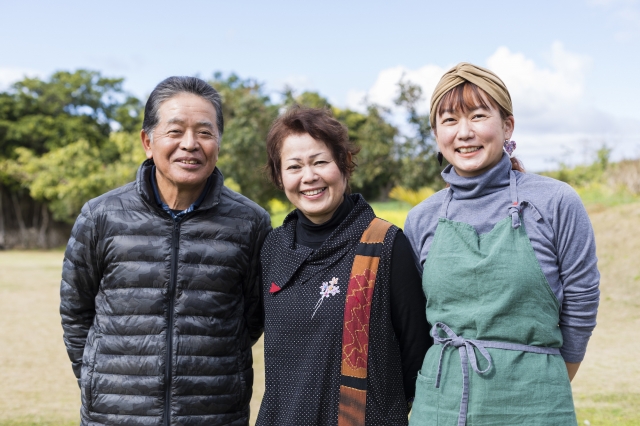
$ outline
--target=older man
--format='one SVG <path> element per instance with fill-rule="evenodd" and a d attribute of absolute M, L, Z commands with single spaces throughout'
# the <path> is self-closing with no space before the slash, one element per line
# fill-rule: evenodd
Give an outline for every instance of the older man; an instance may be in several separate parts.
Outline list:
<path fill-rule="evenodd" d="M 220 97 L 212 87 L 200 79 L 187 77 L 171 77 L 159 83 L 147 101 L 141 139 L 148 159 L 139 168 L 135 181 L 86 203 L 74 226 L 65 255 L 61 287 L 61 312 L 65 344 L 82 392 L 81 425 L 247 425 L 253 378 L 251 347 L 262 333 L 262 315 L 259 286 L 259 253 L 262 242 L 271 228 L 269 215 L 255 203 L 223 186 L 223 176 L 216 167 L 223 129 L 223 120 Z"/>

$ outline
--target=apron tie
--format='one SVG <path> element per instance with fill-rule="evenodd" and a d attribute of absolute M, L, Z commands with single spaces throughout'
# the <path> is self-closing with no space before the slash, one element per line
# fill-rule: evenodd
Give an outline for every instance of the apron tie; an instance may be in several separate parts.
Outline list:
<path fill-rule="evenodd" d="M 463 389 L 458 420 L 458 426 L 465 426 L 466 420 L 469 396 L 469 362 L 474 372 L 478 374 L 483 374 L 488 372 L 492 367 L 492 359 L 486 348 L 493 348 L 553 355 L 560 355 L 560 350 L 556 348 L 542 347 L 511 343 L 470 339 L 465 339 L 464 337 L 456 335 L 448 326 L 441 322 L 436 322 L 430 331 L 435 343 L 442 346 L 438 364 L 438 370 L 435 385 L 436 389 L 440 387 L 440 383 L 442 368 L 442 360 L 445 349 L 449 346 L 457 348 L 460 355 L 463 380 Z M 488 362 L 488 367 L 481 371 L 478 367 L 474 346 Z M 442 338 L 438 330 L 442 330 L 447 336 Z"/>

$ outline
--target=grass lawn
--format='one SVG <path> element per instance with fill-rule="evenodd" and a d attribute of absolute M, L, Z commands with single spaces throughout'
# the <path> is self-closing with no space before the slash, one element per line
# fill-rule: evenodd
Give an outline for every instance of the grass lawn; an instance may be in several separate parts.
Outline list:
<path fill-rule="evenodd" d="M 63 251 L 11 251 L 0 253 L 0 376 L 0 426 L 9 425 L 78 425 L 79 391 L 64 348 L 58 311 L 60 271 Z M 640 425 L 640 365 L 635 356 L 640 350 L 640 254 L 640 202 L 606 207 L 589 208 L 597 239 L 602 295 L 597 327 L 591 340 L 587 355 L 573 384 L 574 395 L 580 426 L 588 420 L 591 425 Z M 252 425 L 264 390 L 263 346 L 261 340 L 254 348 L 256 377 L 252 405 Z M 401 227 L 409 207 L 398 203 L 373 204 L 375 213 Z M 279 219 L 274 217 L 274 227 L 282 222 L 283 216 Z"/>
<path fill-rule="evenodd" d="M 40 252 L 36 251 L 20 252 L 0 252 L 0 343 L 0 384 L 0 425 L 79 425 L 79 409 L 80 393 L 63 344 L 59 312 L 59 287 L 63 251 Z"/>

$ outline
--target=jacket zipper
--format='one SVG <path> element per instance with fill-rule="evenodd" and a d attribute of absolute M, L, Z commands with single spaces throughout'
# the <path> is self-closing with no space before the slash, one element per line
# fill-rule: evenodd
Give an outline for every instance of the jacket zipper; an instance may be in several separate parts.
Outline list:
<path fill-rule="evenodd" d="M 165 365 L 165 392 L 164 425 L 166 426 L 170 425 L 172 370 L 173 338 L 174 315 L 175 297 L 177 282 L 177 272 L 180 226 L 180 222 L 174 222 L 173 228 L 170 279 L 168 293 L 169 304 L 168 311 L 168 321 L 166 337 L 167 345 Z"/>

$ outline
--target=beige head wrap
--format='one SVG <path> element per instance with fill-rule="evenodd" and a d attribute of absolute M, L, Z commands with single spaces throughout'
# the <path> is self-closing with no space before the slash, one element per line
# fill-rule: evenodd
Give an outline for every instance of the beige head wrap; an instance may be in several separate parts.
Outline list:
<path fill-rule="evenodd" d="M 430 120 L 432 128 L 435 128 L 436 109 L 440 101 L 447 92 L 455 87 L 468 81 L 479 87 L 492 97 L 496 102 L 511 114 L 513 114 L 512 102 L 509 92 L 504 83 L 496 74 L 489 70 L 466 62 L 462 62 L 452 68 L 443 75 L 436 87 L 431 98 L 430 109 Z"/>

